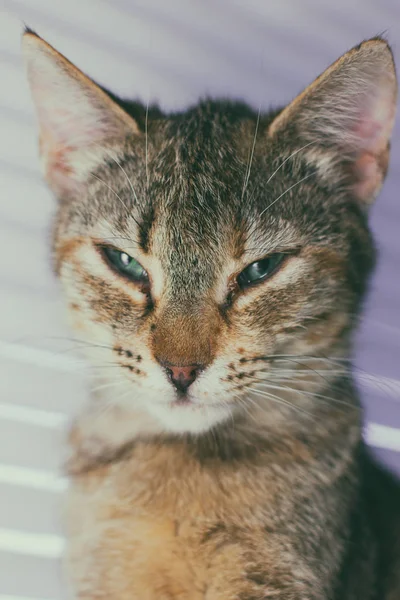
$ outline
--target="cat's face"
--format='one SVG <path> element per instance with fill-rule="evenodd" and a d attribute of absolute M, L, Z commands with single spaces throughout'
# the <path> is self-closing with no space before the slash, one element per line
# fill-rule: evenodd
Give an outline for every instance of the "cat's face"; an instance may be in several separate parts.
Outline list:
<path fill-rule="evenodd" d="M 41 125 L 41 142 L 47 178 L 60 200 L 54 239 L 55 266 L 63 283 L 75 336 L 87 342 L 98 379 L 108 386 L 107 400 L 149 413 L 166 432 L 202 432 L 269 396 L 273 402 L 278 384 L 283 392 L 312 376 L 314 356 L 342 357 L 348 350 L 348 338 L 373 262 L 374 252 L 366 224 L 365 207 L 377 193 L 387 169 L 388 141 L 393 122 L 395 101 L 395 79 L 391 55 L 386 44 L 376 39 L 350 52 L 279 115 L 258 115 L 242 105 L 206 102 L 182 114 L 169 116 L 134 105 L 129 117 L 98 88 L 34 34 L 25 35 L 30 78 Z M 320 375 L 314 384 L 324 385 Z"/>

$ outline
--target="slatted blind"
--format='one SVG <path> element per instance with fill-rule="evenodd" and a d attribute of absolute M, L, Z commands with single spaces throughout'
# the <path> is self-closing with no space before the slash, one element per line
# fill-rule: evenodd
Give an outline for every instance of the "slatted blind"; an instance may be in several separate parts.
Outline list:
<path fill-rule="evenodd" d="M 342 52 L 364 38 L 386 31 L 400 62 L 400 9 L 397 0 L 335 0 L 334 4 L 317 0 L 281 0 L 277 2 L 261 0 L 72 0 L 64 2 L 52 0 L 2 0 L 0 14 L 0 600 L 59 600 L 63 594 L 58 560 L 64 544 L 60 527 L 61 499 L 66 484 L 60 473 L 64 431 L 69 418 L 85 400 L 84 377 L 73 356 L 74 344 L 64 323 L 59 291 L 50 271 L 48 252 L 49 225 L 55 204 L 41 181 L 38 165 L 35 121 L 19 52 L 22 23 L 27 23 L 94 78 L 123 96 L 139 97 L 144 101 L 159 99 L 163 108 L 178 109 L 207 94 L 242 98 L 262 108 L 287 102 Z M 396 126 L 390 176 L 372 216 L 372 226 L 378 237 L 381 257 L 358 341 L 358 373 L 366 408 L 366 437 L 388 464 L 400 473 L 400 238 L 400 204 L 397 191 L 400 187 L 400 126 Z"/>

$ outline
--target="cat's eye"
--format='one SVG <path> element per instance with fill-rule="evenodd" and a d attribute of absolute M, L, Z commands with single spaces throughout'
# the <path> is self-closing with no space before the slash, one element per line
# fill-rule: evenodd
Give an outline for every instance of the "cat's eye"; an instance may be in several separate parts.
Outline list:
<path fill-rule="evenodd" d="M 237 281 L 240 287 L 243 288 L 260 283 L 268 278 L 275 273 L 282 263 L 287 254 L 281 253 L 275 253 L 261 260 L 255 262 L 246 267 L 237 277 Z"/>
<path fill-rule="evenodd" d="M 149 280 L 148 275 L 146 271 L 141 264 L 128 254 L 122 251 L 106 246 L 102 246 L 101 249 L 108 261 L 116 270 L 134 281 L 144 284 L 148 284 Z"/>

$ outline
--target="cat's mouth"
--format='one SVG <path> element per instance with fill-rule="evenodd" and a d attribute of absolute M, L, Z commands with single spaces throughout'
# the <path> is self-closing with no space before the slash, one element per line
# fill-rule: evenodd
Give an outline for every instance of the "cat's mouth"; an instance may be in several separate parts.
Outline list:
<path fill-rule="evenodd" d="M 218 408 L 222 406 L 221 402 L 208 403 L 189 396 L 187 393 L 181 392 L 177 392 L 175 399 L 170 402 L 171 408 L 185 408 L 194 410 L 198 409 L 213 408 Z"/>
<path fill-rule="evenodd" d="M 170 406 L 173 408 L 190 408 L 192 409 L 204 407 L 204 403 L 195 399 L 187 394 L 183 392 L 177 392 L 175 399 L 170 402 Z"/>
<path fill-rule="evenodd" d="M 174 406 L 184 407 L 185 406 L 192 406 L 195 404 L 191 398 L 186 393 L 182 392 L 179 392 L 176 394 L 176 398 L 172 401 L 171 405 Z"/>

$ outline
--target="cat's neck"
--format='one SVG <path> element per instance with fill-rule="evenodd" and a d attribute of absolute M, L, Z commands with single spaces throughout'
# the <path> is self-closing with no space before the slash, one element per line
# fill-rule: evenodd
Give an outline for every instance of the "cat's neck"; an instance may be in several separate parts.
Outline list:
<path fill-rule="evenodd" d="M 99 403 L 99 397 L 77 419 L 70 434 L 71 458 L 68 467 L 71 473 L 94 468 L 99 464 L 109 463 L 118 460 L 137 443 L 179 445 L 183 444 L 189 452 L 193 452 L 204 458 L 208 457 L 225 460 L 227 456 L 234 456 L 238 459 L 265 452 L 272 453 L 274 445 L 292 444 L 301 439 L 309 448 L 324 436 L 327 440 L 336 438 L 336 443 L 340 443 L 340 437 L 350 430 L 360 430 L 361 413 L 357 396 L 352 389 L 351 382 L 337 379 L 322 387 L 310 397 L 310 392 L 301 388 L 276 390 L 269 402 L 258 402 L 259 398 L 250 396 L 246 411 L 231 415 L 232 419 L 201 435 L 182 434 L 178 435 L 166 432 L 161 423 L 145 410 L 127 406 L 122 407 L 114 406 L 103 398 Z"/>

